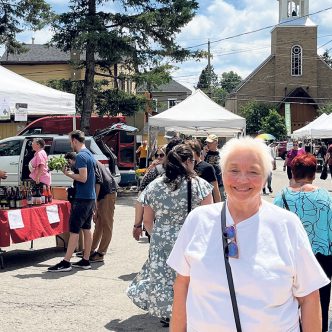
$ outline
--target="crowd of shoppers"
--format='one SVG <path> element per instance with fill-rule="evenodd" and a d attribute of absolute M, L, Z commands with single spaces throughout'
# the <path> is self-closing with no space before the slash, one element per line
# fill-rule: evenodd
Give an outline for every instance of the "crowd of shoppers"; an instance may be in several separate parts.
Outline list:
<path fill-rule="evenodd" d="M 293 147 L 287 154 L 284 167 L 290 180 L 290 185 L 276 195 L 273 205 L 262 199 L 261 193 L 266 187 L 272 193 L 271 180 L 276 158 L 273 147 L 249 137 L 232 138 L 219 150 L 217 135 L 209 135 L 205 141 L 207 149 L 197 140 L 183 140 L 176 135 L 170 136 L 167 146 L 158 147 L 141 183 L 135 211 L 133 237 L 138 241 L 142 233 L 143 225 L 151 238 L 148 257 L 141 270 L 128 286 L 127 294 L 134 304 L 153 315 L 159 317 L 163 326 L 171 326 L 171 332 L 198 331 L 295 331 L 326 332 L 328 328 L 328 313 L 330 300 L 332 269 L 332 199 L 329 193 L 313 184 L 317 166 L 317 158 L 299 148 L 298 142 L 293 142 Z M 63 170 L 65 175 L 73 179 L 75 190 L 70 217 L 70 236 L 66 255 L 61 262 L 49 268 L 49 272 L 64 272 L 72 270 L 72 266 L 87 269 L 91 268 L 90 262 L 102 262 L 111 241 L 117 188 L 110 172 L 101 164 L 95 161 L 91 153 L 85 146 L 85 137 L 81 131 L 73 131 L 69 136 L 74 153 L 66 154 L 72 168 Z M 34 181 L 47 184 L 44 177 L 46 168 L 38 165 L 43 165 L 43 142 L 34 140 L 33 147 L 37 162 L 31 164 Z M 70 260 L 77 246 L 79 233 L 82 229 L 84 237 L 84 249 L 81 260 L 71 265 Z M 327 148 L 325 159 L 332 172 L 332 144 Z M 96 222 L 93 238 L 91 232 L 91 219 Z M 6 173 L 0 170 L 0 178 L 6 178 Z"/>
<path fill-rule="evenodd" d="M 276 206 L 261 199 L 261 193 L 266 184 L 272 194 L 271 179 L 272 171 L 276 166 L 272 147 L 251 138 L 232 139 L 224 145 L 220 152 L 210 143 L 218 144 L 210 134 L 207 156 L 209 161 L 209 150 L 214 151 L 211 163 L 219 165 L 222 182 L 227 197 L 226 202 L 196 208 L 186 216 L 185 202 L 181 206 L 182 218 L 187 220 L 173 234 L 171 242 L 166 235 L 162 217 L 167 212 L 173 220 L 177 220 L 174 214 L 180 215 L 173 202 L 171 215 L 170 208 L 163 205 L 172 196 L 170 192 L 165 196 L 157 189 L 164 176 L 159 176 L 146 187 L 139 199 L 144 206 L 143 219 L 152 235 L 149 256 L 141 271 L 129 286 L 127 293 L 135 304 L 154 315 L 160 317 L 165 326 L 170 318 L 171 331 L 236 331 L 239 323 L 245 331 L 263 330 L 270 331 L 326 331 L 328 306 L 330 295 L 332 231 L 331 200 L 329 193 L 309 185 L 313 178 L 293 167 L 297 160 L 316 157 L 308 155 L 295 143 L 286 160 L 290 185 L 285 191 L 290 208 L 297 216 L 277 206 L 285 207 L 280 200 L 281 194 L 276 194 Z M 213 173 L 206 163 L 199 166 L 202 161 L 202 147 L 198 141 L 192 140 L 184 143 L 193 152 L 194 170 L 210 184 L 215 197 L 217 178 L 215 168 Z M 234 298 L 231 294 L 227 264 L 231 272 L 237 309 L 234 311 Z M 308 210 L 309 205 L 315 207 L 317 213 Z M 308 181 L 307 185 L 298 187 L 301 181 Z M 165 267 L 165 259 L 174 272 Z M 311 171 L 317 167 L 311 164 Z M 225 219 L 225 227 L 220 221 Z M 171 299 L 174 306 L 170 309 Z M 161 252 L 164 258 L 160 262 Z"/>

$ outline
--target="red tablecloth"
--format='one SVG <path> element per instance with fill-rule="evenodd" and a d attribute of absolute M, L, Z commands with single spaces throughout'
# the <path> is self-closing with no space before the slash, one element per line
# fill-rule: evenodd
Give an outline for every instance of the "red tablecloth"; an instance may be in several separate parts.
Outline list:
<path fill-rule="evenodd" d="M 17 243 L 29 241 L 39 238 L 44 237 L 61 234 L 69 230 L 69 224 L 68 226 L 70 211 L 70 203 L 67 201 L 57 200 L 53 200 L 53 202 L 51 203 L 38 206 L 29 207 L 20 209 L 24 225 L 24 228 L 10 229 L 8 218 L 8 210 L 0 210 L 0 247 L 8 247 L 12 243 Z M 58 205 L 58 212 L 60 221 L 56 223 L 50 223 L 47 216 L 46 207 L 52 205 Z"/>

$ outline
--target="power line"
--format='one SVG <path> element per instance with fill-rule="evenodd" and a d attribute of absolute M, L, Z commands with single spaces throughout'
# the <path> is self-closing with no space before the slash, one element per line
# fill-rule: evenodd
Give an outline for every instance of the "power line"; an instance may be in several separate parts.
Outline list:
<path fill-rule="evenodd" d="M 285 21 L 276 25 L 271 25 L 261 28 L 241 33 L 235 35 L 222 38 L 214 41 L 210 41 L 211 44 L 218 43 L 226 40 L 233 39 L 238 37 L 247 35 L 251 34 L 275 27 L 283 25 L 283 24 L 292 22 L 297 20 L 303 17 L 307 17 L 315 15 L 332 9 L 332 6 L 326 8 L 307 15 L 305 15 L 301 17 L 296 17 Z M 187 47 L 184 49 L 189 49 L 196 48 L 202 46 L 207 45 L 207 43 L 203 43 L 201 44 L 195 45 L 193 46 Z"/>

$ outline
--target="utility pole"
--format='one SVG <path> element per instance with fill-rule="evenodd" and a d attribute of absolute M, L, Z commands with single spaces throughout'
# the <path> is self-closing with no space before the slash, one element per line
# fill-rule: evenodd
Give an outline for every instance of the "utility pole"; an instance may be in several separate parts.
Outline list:
<path fill-rule="evenodd" d="M 208 40 L 208 94 L 211 99 L 211 61 L 210 44 L 210 40 Z"/>

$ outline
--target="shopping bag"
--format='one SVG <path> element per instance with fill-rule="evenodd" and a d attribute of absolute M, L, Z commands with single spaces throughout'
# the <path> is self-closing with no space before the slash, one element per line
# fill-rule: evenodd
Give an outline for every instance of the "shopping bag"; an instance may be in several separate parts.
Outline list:
<path fill-rule="evenodd" d="M 323 166 L 322 171 L 320 177 L 320 179 L 325 180 L 327 179 L 328 175 L 327 165 L 326 162 Z"/>

